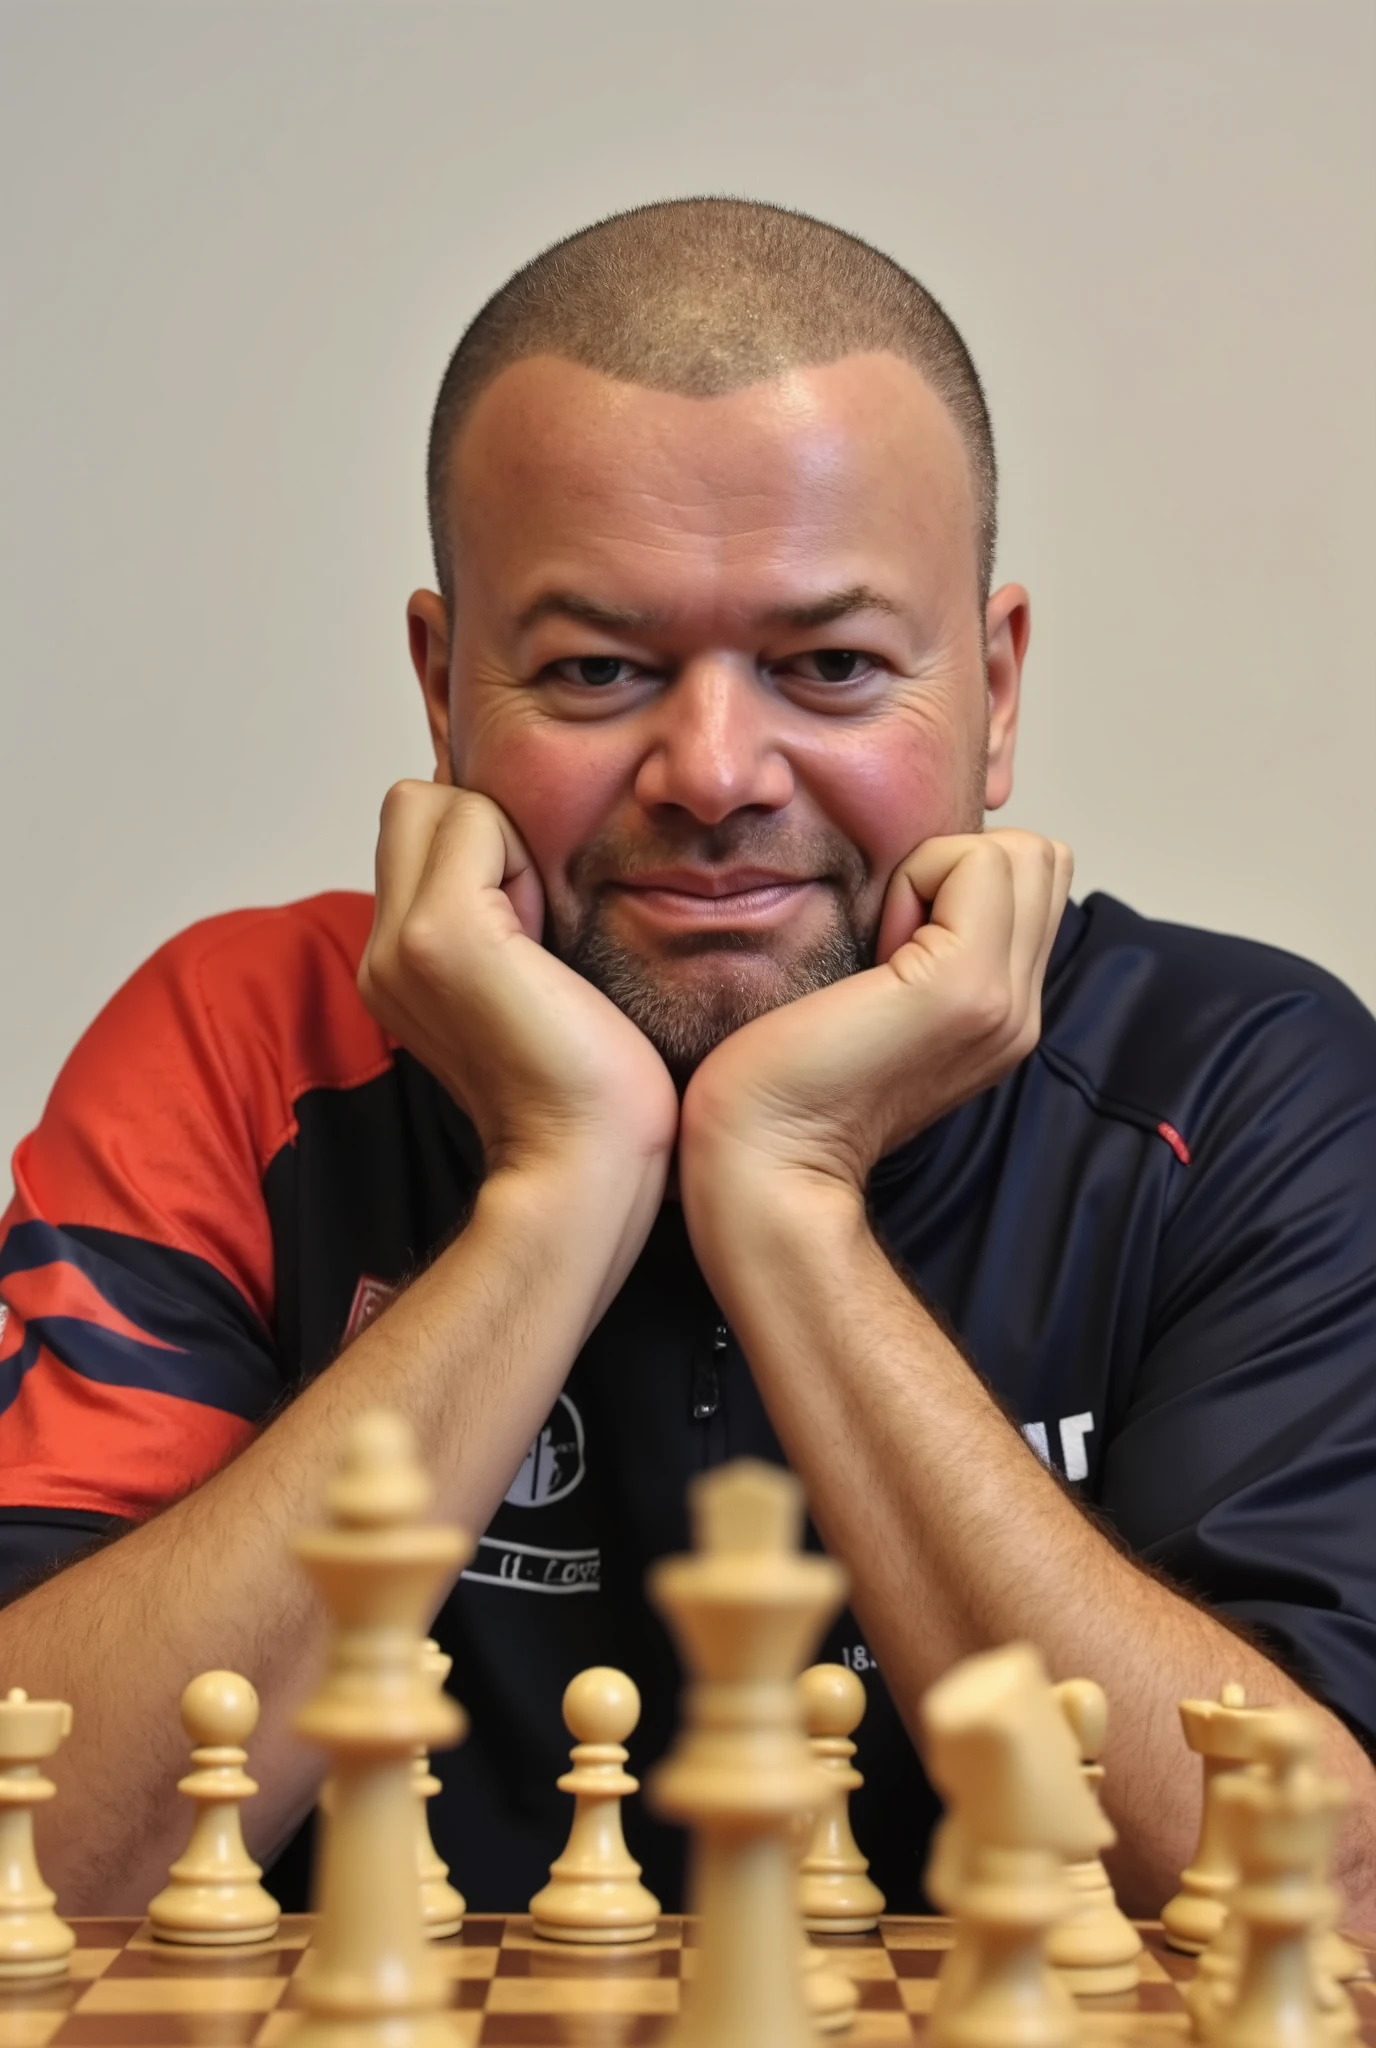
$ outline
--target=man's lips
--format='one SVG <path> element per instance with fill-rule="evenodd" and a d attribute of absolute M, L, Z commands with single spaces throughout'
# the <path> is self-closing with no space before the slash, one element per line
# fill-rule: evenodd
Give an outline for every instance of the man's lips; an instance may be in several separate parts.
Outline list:
<path fill-rule="evenodd" d="M 815 877 L 790 875 L 759 869 L 713 870 L 672 869 L 637 875 L 608 885 L 625 901 L 652 921 L 678 925 L 723 926 L 765 925 L 785 918 L 818 884 Z"/>
<path fill-rule="evenodd" d="M 745 894 L 764 889 L 806 886 L 815 878 L 771 870 L 743 868 L 712 870 L 677 868 L 648 871 L 612 881 L 614 886 L 713 898 Z"/>

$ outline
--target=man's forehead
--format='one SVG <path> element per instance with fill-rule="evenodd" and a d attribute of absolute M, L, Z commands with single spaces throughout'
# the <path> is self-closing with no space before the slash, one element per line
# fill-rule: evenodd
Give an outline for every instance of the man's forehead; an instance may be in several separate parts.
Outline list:
<path fill-rule="evenodd" d="M 890 599 L 926 638 L 938 617 L 978 611 L 979 541 L 971 473 L 956 423 L 918 372 L 895 356 L 873 355 L 800 370 L 703 400 L 622 382 L 555 357 L 531 358 L 507 368 L 477 399 L 451 466 L 449 503 L 453 586 L 505 633 L 518 632 L 517 615 L 561 592 L 609 606 L 662 612 L 669 633 L 753 630 L 768 607 L 822 605 L 862 584 Z"/>
<path fill-rule="evenodd" d="M 507 366 L 477 397 L 450 456 L 450 504 L 457 521 L 484 520 L 502 501 L 519 492 L 528 513 L 540 496 L 582 498 L 666 492 L 685 504 L 731 496 L 765 498 L 819 491 L 881 491 L 939 499 L 950 517 L 973 519 L 973 490 L 960 434 L 947 408 L 915 366 L 886 351 L 873 351 L 821 365 L 797 366 L 705 398 L 625 382 L 561 357 L 538 355 Z"/>

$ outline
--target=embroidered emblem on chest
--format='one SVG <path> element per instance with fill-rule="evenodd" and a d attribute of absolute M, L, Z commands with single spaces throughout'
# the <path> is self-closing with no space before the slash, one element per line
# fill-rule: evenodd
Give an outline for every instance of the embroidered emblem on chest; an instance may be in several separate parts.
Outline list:
<path fill-rule="evenodd" d="M 550 1415 L 528 1451 L 504 1497 L 508 1505 L 521 1508 L 540 1508 L 564 1498 L 580 1484 L 585 1472 L 583 1422 L 576 1407 L 567 1393 L 561 1393 Z"/>
<path fill-rule="evenodd" d="M 341 1342 L 341 1348 L 348 1345 L 374 1320 L 399 1292 L 398 1287 L 371 1275 L 362 1274 L 358 1280 Z"/>

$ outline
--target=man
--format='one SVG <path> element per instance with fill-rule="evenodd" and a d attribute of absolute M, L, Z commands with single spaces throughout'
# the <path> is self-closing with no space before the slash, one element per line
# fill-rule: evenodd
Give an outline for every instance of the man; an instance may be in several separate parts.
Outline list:
<path fill-rule="evenodd" d="M 960 1654 L 1025 1635 L 1060 1675 L 1097 1675 L 1114 1701 L 1108 1784 L 1125 1899 L 1158 1907 L 1192 1845 L 1198 1795 L 1175 1704 L 1240 1678 L 1256 1700 L 1314 1699 L 1330 1767 L 1351 1791 L 1341 1872 L 1358 1911 L 1376 1908 L 1376 1584 L 1373 1580 L 1376 1028 L 1328 976 L 1266 949 L 1149 924 L 1104 897 L 1067 909 L 1070 855 L 1053 840 L 980 828 L 1009 795 L 1030 601 L 1016 583 L 992 590 L 995 461 L 980 385 L 955 329 L 911 278 L 849 236 L 769 207 L 701 200 L 639 210 L 572 238 L 517 275 L 477 318 L 450 365 L 436 410 L 429 477 L 439 590 L 412 597 L 409 634 L 435 746 L 435 783 L 398 786 L 384 803 L 374 905 L 346 896 L 210 921 L 154 957 L 78 1046 L 17 1166 L 5 1248 L 3 1479 L 12 1603 L 0 1617 L 5 1672 L 77 1708 L 43 1853 L 69 1908 L 140 1910 L 179 1842 L 177 1689 L 208 1664 L 245 1670 L 263 1695 L 250 1839 L 274 1853 L 312 1805 L 319 1767 L 288 1728 L 320 1652 L 320 1621 L 286 1545 L 315 1507 L 350 1416 L 382 1400 L 412 1416 L 449 1515 L 482 1540 L 435 1622 L 474 1725 L 437 1801 L 436 1837 L 473 1905 L 520 1907 L 561 1840 L 559 1693 L 581 1664 L 622 1663 L 645 1692 L 644 1760 L 668 1739 L 677 1673 L 639 1588 L 645 1564 L 686 1541 L 682 1488 L 692 1470 L 745 1450 L 789 1460 L 804 1481 L 818 1538 L 850 1568 L 852 1606 L 827 1643 L 869 1686 L 860 1831 L 894 1908 L 916 1906 L 932 1802 L 909 1742 L 921 1691 Z M 656 1891 L 677 1898 L 677 1840 L 635 1811 L 631 1831 Z"/>

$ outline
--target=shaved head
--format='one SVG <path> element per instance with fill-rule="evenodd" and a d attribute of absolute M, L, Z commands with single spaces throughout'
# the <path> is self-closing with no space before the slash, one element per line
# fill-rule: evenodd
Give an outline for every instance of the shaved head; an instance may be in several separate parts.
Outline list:
<path fill-rule="evenodd" d="M 483 307 L 462 338 L 445 372 L 433 417 L 428 458 L 428 501 L 437 578 L 447 606 L 452 606 L 453 582 L 449 498 L 451 456 L 461 429 L 478 397 L 506 367 L 527 358 L 554 355 L 626 383 L 693 397 L 715 397 L 802 367 L 826 364 L 857 353 L 887 351 L 914 365 L 947 408 L 960 432 L 970 469 L 981 608 L 988 596 L 996 541 L 996 466 L 989 417 L 978 375 L 960 335 L 937 301 L 900 266 L 858 238 L 808 216 L 753 201 L 709 198 L 660 202 L 614 216 L 553 245 L 514 275 Z"/>

